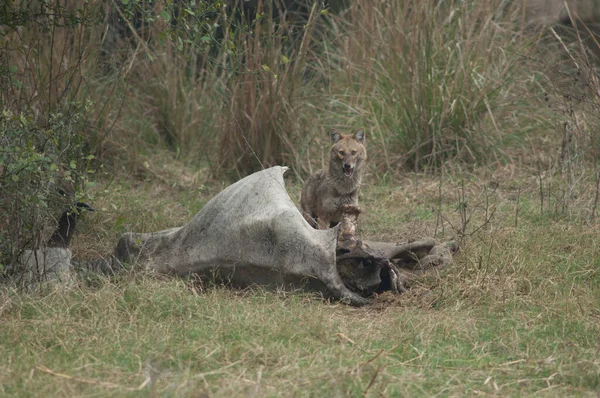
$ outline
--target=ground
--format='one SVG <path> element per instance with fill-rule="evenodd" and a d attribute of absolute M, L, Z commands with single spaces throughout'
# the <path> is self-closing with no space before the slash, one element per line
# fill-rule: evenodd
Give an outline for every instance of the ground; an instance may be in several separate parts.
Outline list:
<path fill-rule="evenodd" d="M 64 290 L 23 294 L 3 287 L 0 302 L 0 394 L 10 395 L 102 396 L 106 395 L 229 396 L 349 396 L 490 395 L 597 396 L 600 386 L 600 362 L 598 355 L 600 330 L 599 227 L 591 215 L 594 204 L 594 183 L 583 178 L 573 185 L 568 198 L 561 194 L 566 186 L 562 178 L 508 165 L 470 171 L 449 169 L 438 175 L 407 173 L 382 176 L 371 170 L 361 197 L 360 236 L 371 239 L 401 241 L 429 236 L 442 240 L 459 239 L 461 248 L 451 267 L 439 275 L 427 276 L 403 296 L 382 295 L 370 306 L 356 309 L 307 294 L 252 289 L 241 291 L 131 271 L 111 279 L 93 278 Z M 141 180 L 124 176 L 122 180 L 97 184 L 92 196 L 98 212 L 86 214 L 73 247 L 74 257 L 89 258 L 112 250 L 121 231 L 146 232 L 184 224 L 213 196 L 228 184 L 174 162 L 155 162 L 166 166 L 150 170 Z M 292 173 L 287 182 L 290 195 L 298 203 L 301 184 Z"/>

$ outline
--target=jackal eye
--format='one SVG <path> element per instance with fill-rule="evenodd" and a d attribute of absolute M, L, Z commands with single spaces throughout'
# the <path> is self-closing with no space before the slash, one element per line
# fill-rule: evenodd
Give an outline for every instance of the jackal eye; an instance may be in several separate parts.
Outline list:
<path fill-rule="evenodd" d="M 351 153 L 353 155 L 354 155 L 358 152 L 356 150 L 352 150 Z"/>
<path fill-rule="evenodd" d="M 343 151 L 339 151 L 339 155 L 344 156 L 345 154 L 345 152 Z"/>

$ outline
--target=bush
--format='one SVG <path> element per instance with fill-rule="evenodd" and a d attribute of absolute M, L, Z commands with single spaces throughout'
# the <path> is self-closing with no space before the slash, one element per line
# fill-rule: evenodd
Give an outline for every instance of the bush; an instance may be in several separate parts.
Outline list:
<path fill-rule="evenodd" d="M 291 17 L 285 1 L 248 3 L 244 2 L 197 2 L 188 0 L 151 7 L 143 1 L 132 1 L 117 9 L 128 21 L 124 25 L 132 37 L 122 36 L 119 46 L 136 46 L 146 53 L 146 58 L 132 53 L 128 79 L 135 100 L 126 106 L 133 112 L 125 122 L 143 131 L 135 146 L 146 152 L 160 142 L 174 151 L 177 157 L 196 164 L 210 164 L 213 171 L 228 174 L 246 175 L 265 166 L 284 163 L 293 167 L 298 163 L 297 144 L 306 128 L 299 123 L 302 94 L 311 89 L 312 78 L 308 77 L 305 69 L 319 10 L 316 5 L 310 9 L 310 15 Z M 137 133 L 129 131 L 124 133 L 130 139 Z M 135 28 L 144 24 L 150 28 L 144 30 Z"/>
<path fill-rule="evenodd" d="M 48 227 L 55 227 L 56 218 L 71 205 L 83 197 L 82 188 L 85 186 L 89 163 L 95 156 L 86 154 L 86 137 L 81 132 L 81 119 L 86 110 L 74 103 L 70 109 L 75 112 L 69 115 L 60 113 L 52 115 L 46 126 L 42 127 L 35 122 L 35 118 L 30 114 L 14 114 L 5 108 L 0 116 L 0 224 L 0 264 L 4 270 L 8 264 L 12 264 L 25 248 L 36 248 L 44 245 L 44 241 L 48 236 Z"/>
<path fill-rule="evenodd" d="M 37 248 L 43 245 L 60 214 L 84 196 L 84 189 L 97 145 L 106 132 L 109 99 L 99 102 L 93 101 L 92 81 L 100 69 L 95 62 L 95 54 L 87 42 L 98 38 L 99 0 L 81 3 L 74 1 L 51 3 L 40 1 L 17 2 L 4 3 L 0 8 L 0 147 L 0 267 L 6 271 L 8 265 L 15 265 L 18 256 L 25 248 Z M 14 273 L 20 270 L 10 267 Z"/>

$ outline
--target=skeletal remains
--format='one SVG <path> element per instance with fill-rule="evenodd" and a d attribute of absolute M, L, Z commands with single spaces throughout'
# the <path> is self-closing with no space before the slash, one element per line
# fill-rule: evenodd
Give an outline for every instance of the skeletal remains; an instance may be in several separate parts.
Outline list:
<path fill-rule="evenodd" d="M 443 268 L 451 262 L 452 255 L 458 248 L 454 242 L 438 245 L 430 239 L 404 244 L 377 242 L 362 242 L 356 235 L 356 222 L 360 211 L 357 206 L 348 205 L 344 208 L 343 219 L 339 226 L 326 230 L 318 230 L 311 227 L 298 210 L 285 189 L 283 176 L 287 168 L 277 166 L 253 174 L 233 184 L 217 195 L 185 226 L 152 233 L 126 233 L 120 239 L 114 254 L 117 260 L 128 263 L 141 262 L 153 271 L 184 276 L 194 274 L 204 279 L 210 279 L 240 287 L 257 285 L 308 289 L 353 305 L 363 305 L 369 303 L 368 297 L 374 293 L 388 290 L 399 293 L 405 290 L 405 283 L 427 271 Z"/>

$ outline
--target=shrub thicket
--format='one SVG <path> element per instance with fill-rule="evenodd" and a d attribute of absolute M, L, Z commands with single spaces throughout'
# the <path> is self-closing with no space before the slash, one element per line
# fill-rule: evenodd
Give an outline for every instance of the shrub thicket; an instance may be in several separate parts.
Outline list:
<path fill-rule="evenodd" d="M 14 267 L 16 258 L 24 249 L 40 247 L 48 237 L 48 229 L 52 229 L 61 213 L 83 197 L 95 146 L 103 133 L 102 128 L 107 101 L 96 102 L 91 80 L 97 70 L 94 64 L 95 53 L 89 42 L 98 37 L 100 16 L 98 2 L 66 2 L 23 1 L 4 3 L 0 9 L 0 269 L 20 272 Z"/>

